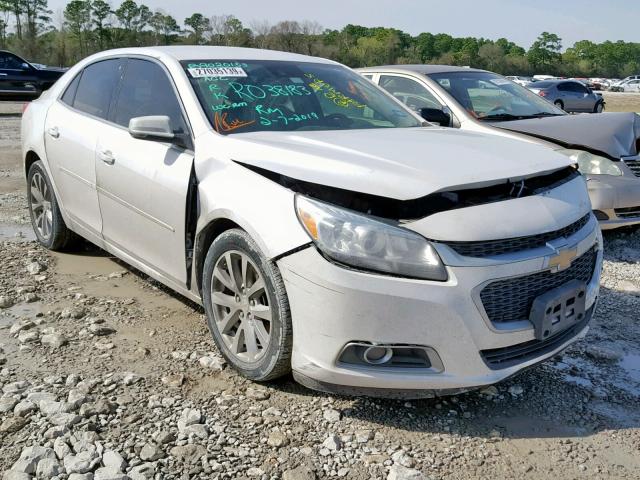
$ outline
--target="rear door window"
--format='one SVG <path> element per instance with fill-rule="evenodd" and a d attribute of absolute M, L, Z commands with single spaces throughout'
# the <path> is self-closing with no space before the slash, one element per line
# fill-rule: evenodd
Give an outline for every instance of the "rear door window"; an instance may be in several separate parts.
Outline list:
<path fill-rule="evenodd" d="M 152 116 L 169 116 L 172 128 L 175 133 L 187 133 L 186 125 L 184 121 L 180 104 L 170 79 L 164 69 L 154 62 L 138 59 L 129 59 L 123 81 L 118 96 L 112 116 L 112 121 L 117 124 L 128 128 L 130 120 L 137 117 Z"/>
<path fill-rule="evenodd" d="M 70 106 L 73 106 L 76 94 L 82 74 L 82 72 L 77 75 L 69 85 L 61 98 L 62 102 Z"/>
<path fill-rule="evenodd" d="M 79 82 L 73 103 L 73 107 L 81 111 L 103 119 L 107 119 L 110 107 L 113 97 L 122 75 L 124 63 L 124 59 L 113 59 L 102 61 L 92 64 L 85 68 Z"/>

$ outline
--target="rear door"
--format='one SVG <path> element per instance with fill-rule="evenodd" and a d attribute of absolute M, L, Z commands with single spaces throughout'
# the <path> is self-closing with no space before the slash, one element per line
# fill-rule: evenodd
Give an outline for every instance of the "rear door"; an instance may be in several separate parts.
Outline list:
<path fill-rule="evenodd" d="M 15 100 L 27 100 L 37 98 L 41 93 L 39 88 L 36 69 L 19 57 L 8 52 L 0 52 L 0 98 Z"/>
<path fill-rule="evenodd" d="M 60 99 L 51 105 L 45 123 L 45 145 L 48 160 L 63 207 L 72 220 L 89 235 L 101 236 L 102 224 L 96 188 L 95 156 L 99 133 L 113 127 L 106 122 L 115 91 L 122 75 L 123 59 L 110 59 L 91 64 L 84 69 L 69 85 Z"/>
<path fill-rule="evenodd" d="M 576 101 L 578 110 L 586 112 L 592 112 L 594 108 L 595 104 L 595 97 L 587 87 L 580 83 L 576 82 L 572 82 L 572 88 L 575 94 Z"/>
<path fill-rule="evenodd" d="M 560 99 L 563 103 L 565 111 L 574 111 L 579 109 L 579 104 L 577 101 L 576 93 L 573 90 L 571 82 L 564 82 L 558 84 L 556 88 L 560 94 Z"/>
<path fill-rule="evenodd" d="M 155 61 L 131 57 L 127 63 L 125 75 L 109 121 L 118 126 L 103 130 L 98 138 L 96 168 L 99 203 L 103 221 L 102 232 L 105 240 L 128 255 L 181 285 L 187 282 L 185 234 L 186 201 L 193 161 L 193 151 L 178 147 L 169 142 L 160 142 L 133 138 L 128 131 L 129 120 L 136 117 L 163 115 L 169 116 L 174 132 L 190 132 L 175 86 L 165 68 Z"/>

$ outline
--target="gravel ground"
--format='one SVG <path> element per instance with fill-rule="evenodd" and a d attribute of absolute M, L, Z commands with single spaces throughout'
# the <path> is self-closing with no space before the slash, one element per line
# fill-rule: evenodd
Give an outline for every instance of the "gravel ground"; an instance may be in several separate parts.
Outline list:
<path fill-rule="evenodd" d="M 552 360 L 493 387 L 453 397 L 408 402 L 336 397 L 308 391 L 289 378 L 263 385 L 248 382 L 226 367 L 209 336 L 201 308 L 172 294 L 152 280 L 87 244 L 73 254 L 51 254 L 32 241 L 23 191 L 17 140 L 18 118 L 0 117 L 0 444 L 0 470 L 6 479 L 52 478 L 65 479 L 270 479 L 299 480 L 329 478 L 366 479 L 476 479 L 499 478 L 546 479 L 600 478 L 640 479 L 640 230 L 621 231 L 605 234 L 606 257 L 600 305 L 587 338 Z"/>

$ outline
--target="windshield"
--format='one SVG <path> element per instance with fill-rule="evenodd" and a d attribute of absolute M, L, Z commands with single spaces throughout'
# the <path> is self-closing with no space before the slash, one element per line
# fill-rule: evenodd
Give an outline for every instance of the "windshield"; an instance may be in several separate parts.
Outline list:
<path fill-rule="evenodd" d="M 340 65 L 297 62 L 269 61 L 233 61 L 200 60 L 181 62 L 215 131 L 223 134 L 262 131 L 321 130 L 336 130 L 419 127 L 424 124 L 366 79 Z"/>
<path fill-rule="evenodd" d="M 428 74 L 434 80 L 445 90 L 457 100 L 460 105 L 472 115 L 480 120 L 508 120 L 558 115 L 564 115 L 563 111 L 527 89 L 500 76 L 489 72 L 453 72 L 449 73 Z"/>

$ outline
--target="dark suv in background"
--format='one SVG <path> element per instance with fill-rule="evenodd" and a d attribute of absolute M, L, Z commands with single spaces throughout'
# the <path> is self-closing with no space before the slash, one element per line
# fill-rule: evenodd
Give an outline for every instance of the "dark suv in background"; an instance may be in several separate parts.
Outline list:
<path fill-rule="evenodd" d="M 0 51 L 0 100 L 23 101 L 31 100 L 39 97 L 41 93 L 51 87 L 58 78 L 62 76 L 66 69 L 45 67 L 37 67 L 18 56 L 10 52 L 4 51 Z"/>

